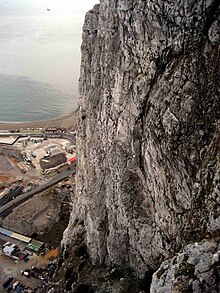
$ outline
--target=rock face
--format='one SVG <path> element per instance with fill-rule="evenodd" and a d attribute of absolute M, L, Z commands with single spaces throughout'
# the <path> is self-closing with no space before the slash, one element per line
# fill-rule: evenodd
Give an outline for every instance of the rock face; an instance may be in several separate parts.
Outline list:
<path fill-rule="evenodd" d="M 217 245 L 215 242 L 211 241 L 203 241 L 205 242 L 192 244 L 185 247 L 183 252 L 177 256 L 170 260 L 165 261 L 160 267 L 158 271 L 154 274 L 151 287 L 151 293 L 163 293 L 170 292 L 174 293 L 193 292 L 204 292 L 216 293 L 220 292 L 220 285 L 219 281 L 220 273 L 220 244 Z"/>
<path fill-rule="evenodd" d="M 220 229 L 220 163 L 219 159 L 220 139 L 220 104 L 219 98 L 220 86 L 219 53 L 220 35 L 219 0 L 102 0 L 86 16 L 83 32 L 81 73 L 80 84 L 80 110 L 77 141 L 78 155 L 77 193 L 73 200 L 73 208 L 69 225 L 64 235 L 64 244 L 72 250 L 78 238 L 83 236 L 93 263 L 122 267 L 131 267 L 139 274 L 152 270 L 156 270 L 164 259 L 171 257 L 191 240 L 196 241 L 218 234 Z"/>

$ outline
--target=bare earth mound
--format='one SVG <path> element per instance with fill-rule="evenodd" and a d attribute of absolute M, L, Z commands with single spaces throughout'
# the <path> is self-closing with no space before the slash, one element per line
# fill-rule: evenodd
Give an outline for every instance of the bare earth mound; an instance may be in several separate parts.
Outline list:
<path fill-rule="evenodd" d="M 67 161 L 67 159 L 64 153 L 61 153 L 54 155 L 50 157 L 41 159 L 40 161 L 40 165 L 42 169 L 46 169 L 53 168 L 62 164 L 66 163 Z"/>
<path fill-rule="evenodd" d="M 60 203 L 62 196 L 61 192 L 57 192 L 57 190 L 49 189 L 49 190 L 41 194 L 35 196 L 27 201 L 23 204 L 14 209 L 14 211 L 6 217 L 3 221 L 3 226 L 8 229 L 26 235 L 30 235 L 35 232 L 39 233 L 53 226 L 59 219 Z"/>

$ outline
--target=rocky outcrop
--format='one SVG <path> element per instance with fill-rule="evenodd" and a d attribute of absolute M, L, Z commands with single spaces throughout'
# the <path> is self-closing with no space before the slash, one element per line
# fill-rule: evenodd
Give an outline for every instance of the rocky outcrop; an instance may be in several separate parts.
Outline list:
<path fill-rule="evenodd" d="M 219 53 L 220 35 L 219 1 L 211 0 L 116 0 L 101 0 L 100 4 L 87 13 L 83 30 L 82 55 L 80 87 L 80 109 L 77 140 L 78 155 L 77 170 L 77 191 L 73 201 L 73 208 L 69 225 L 64 235 L 64 245 L 72 250 L 79 236 L 84 239 L 93 263 L 121 267 L 131 267 L 140 275 L 149 270 L 156 270 L 164 259 L 171 257 L 190 241 L 198 241 L 206 237 L 212 238 L 218 234 L 220 229 L 220 170 L 219 166 L 220 130 L 219 119 L 220 115 L 219 96 L 220 88 Z"/>
<path fill-rule="evenodd" d="M 220 244 L 218 244 L 213 241 L 204 241 L 201 243 L 196 243 L 188 245 L 185 247 L 183 252 L 170 260 L 163 262 L 158 271 L 154 274 L 151 287 L 151 293 L 162 293 L 171 292 L 176 293 L 191 292 L 216 293 L 220 292 L 220 285 L 219 281 L 220 277 Z"/>

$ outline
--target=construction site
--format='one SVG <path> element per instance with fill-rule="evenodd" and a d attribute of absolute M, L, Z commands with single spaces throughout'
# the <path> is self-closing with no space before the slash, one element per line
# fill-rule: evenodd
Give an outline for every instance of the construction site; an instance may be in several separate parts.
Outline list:
<path fill-rule="evenodd" d="M 5 186 L 6 190 L 11 184 L 22 181 L 25 187 L 26 182 L 33 182 L 38 183 L 45 179 L 45 174 L 49 175 L 52 171 L 57 170 L 61 167 L 68 164 L 68 160 L 75 156 L 75 146 L 70 144 L 70 142 L 66 139 L 33 137 L 27 136 L 29 137 L 16 138 L 13 145 L 5 145 L 0 147 L 0 175 L 1 189 L 2 193 Z M 0 138 L 0 143 L 6 139 L 0 137 Z"/>
<path fill-rule="evenodd" d="M 59 137 L 55 135 L 52 128 L 47 134 L 41 135 L 33 135 L 9 134 L 0 136 L 0 211 L 10 205 L 12 208 L 5 214 L 1 213 L 0 220 L 0 280 L 2 284 L 10 282 L 5 289 L 1 287 L 0 292 L 6 292 L 7 287 L 12 290 L 14 282 L 17 292 L 32 292 L 39 284 L 43 285 L 44 279 L 43 274 L 50 274 L 50 266 L 55 267 L 51 263 L 58 255 L 57 247 L 62 239 L 62 234 L 68 223 L 70 200 L 71 195 L 74 191 L 74 176 L 72 176 L 72 166 L 76 163 L 75 148 L 75 140 L 74 135 L 67 137 L 62 137 L 62 132 Z M 19 198 L 26 195 L 30 195 L 26 199 L 19 202 Z M 38 273 L 33 271 L 32 267 L 37 267 Z M 10 280 L 8 276 L 13 277 L 13 281 Z"/>

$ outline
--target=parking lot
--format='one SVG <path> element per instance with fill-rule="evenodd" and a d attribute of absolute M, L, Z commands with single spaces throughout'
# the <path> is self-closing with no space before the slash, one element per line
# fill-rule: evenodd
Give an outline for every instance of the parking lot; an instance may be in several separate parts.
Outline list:
<path fill-rule="evenodd" d="M 32 277 L 30 278 L 25 278 L 27 277 L 21 275 L 21 270 L 23 270 L 27 268 L 29 268 L 37 263 L 36 259 L 34 258 L 30 259 L 26 264 L 24 261 L 16 261 L 12 260 L 6 256 L 2 255 L 2 253 L 0 253 L 0 293 L 4 293 L 7 291 L 1 286 L 10 274 L 14 278 L 12 282 L 13 283 L 16 281 L 18 281 L 28 287 L 29 287 L 33 289 L 35 288 L 40 284 L 40 280 L 36 279 Z"/>
<path fill-rule="evenodd" d="M 31 289 L 32 290 L 39 286 L 39 285 L 43 286 L 45 276 L 51 276 L 51 271 L 54 264 L 50 262 L 57 257 L 58 253 L 57 249 L 52 249 L 54 250 L 49 251 L 43 256 L 39 256 L 35 255 L 31 256 L 28 262 L 20 261 L 15 261 L 0 253 L 0 293 L 4 293 L 8 291 L 1 285 L 8 279 L 9 275 L 13 277 L 11 284 L 15 283 L 17 280 L 21 284 Z M 28 269 L 32 272 L 30 277 L 26 277 L 20 273 L 23 270 L 28 270 Z"/>
<path fill-rule="evenodd" d="M 12 259 L 4 254 L 2 250 L 3 246 L 6 242 L 9 242 L 17 245 L 20 250 L 23 251 L 26 245 L 26 243 L 22 241 L 4 235 L 0 233 L 0 293 L 7 292 L 5 288 L 2 287 L 3 283 L 7 280 L 9 276 L 12 276 L 13 278 L 11 285 L 17 281 L 26 287 L 33 289 L 35 289 L 39 284 L 44 282 L 44 276 L 50 274 L 53 266 L 55 265 L 50 262 L 57 258 L 58 254 L 58 249 L 53 249 L 48 247 L 45 251 L 45 254 L 41 255 L 37 255 L 34 253 L 28 256 L 29 260 L 25 262 L 24 260 L 16 260 Z M 31 269 L 30 274 L 29 272 L 28 277 L 21 274 L 21 270 L 30 270 Z M 47 267 L 46 271 L 43 270 Z"/>
<path fill-rule="evenodd" d="M 12 281 L 14 282 L 17 280 L 22 283 L 23 283 L 27 286 L 37 286 L 39 282 L 38 280 L 34 281 L 35 280 L 30 280 L 21 275 L 21 270 L 25 269 L 28 264 L 23 261 L 15 261 L 6 256 L 2 253 L 2 247 L 4 243 L 9 242 L 10 242 L 19 246 L 18 247 L 22 250 L 26 247 L 26 243 L 20 241 L 1 234 L 0 235 L 0 292 L 6 292 L 6 291 L 2 286 L 2 285 L 9 275 L 13 276 L 14 280 Z M 30 264 L 31 266 L 31 261 Z"/>

